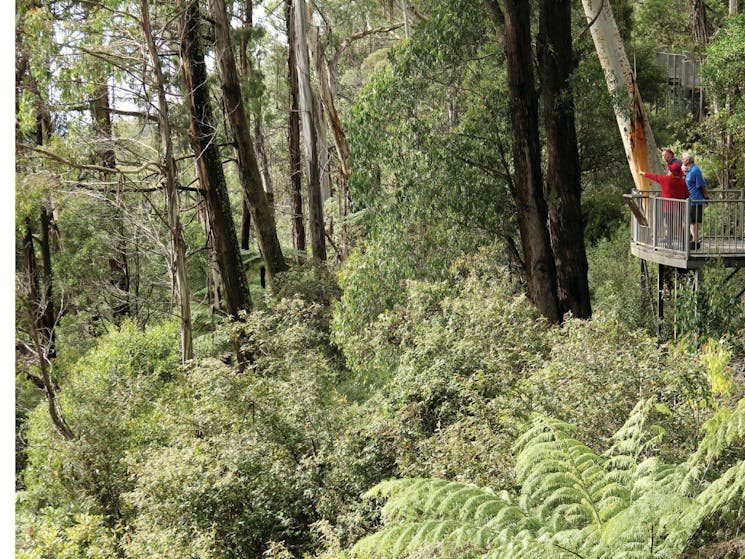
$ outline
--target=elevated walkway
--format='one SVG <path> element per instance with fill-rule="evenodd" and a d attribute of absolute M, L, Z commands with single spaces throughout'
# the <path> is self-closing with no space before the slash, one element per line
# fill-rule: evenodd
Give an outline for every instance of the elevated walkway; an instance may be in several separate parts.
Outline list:
<path fill-rule="evenodd" d="M 635 256 L 651 262 L 686 270 L 700 269 L 713 261 L 720 262 L 726 267 L 745 267 L 745 189 L 739 190 L 710 190 L 710 200 L 703 201 L 704 207 L 702 221 L 699 227 L 700 246 L 691 247 L 689 234 L 690 218 L 690 200 L 666 199 L 659 197 L 659 190 L 635 191 L 625 197 L 632 208 L 631 235 L 631 251 Z"/>
<path fill-rule="evenodd" d="M 664 301 L 667 296 L 677 297 L 677 285 L 679 276 L 693 274 L 693 286 L 697 291 L 701 284 L 704 268 L 709 265 L 717 265 L 735 269 L 730 278 L 741 268 L 745 267 L 745 189 L 737 190 L 710 190 L 710 199 L 703 201 L 704 208 L 699 230 L 699 244 L 692 245 L 689 232 L 690 222 L 690 200 L 671 199 L 661 198 L 659 190 L 636 191 L 624 196 L 632 211 L 631 226 L 631 253 L 641 259 L 642 286 L 650 288 L 649 263 L 658 264 L 656 298 L 652 304 L 656 314 L 658 335 L 662 334 Z M 677 336 L 677 325 L 674 317 L 673 324 L 673 337 Z"/>

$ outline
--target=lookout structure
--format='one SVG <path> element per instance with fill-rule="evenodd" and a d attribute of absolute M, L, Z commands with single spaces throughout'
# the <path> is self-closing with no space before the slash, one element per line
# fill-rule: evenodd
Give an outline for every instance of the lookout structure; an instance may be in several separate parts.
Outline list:
<path fill-rule="evenodd" d="M 674 270 L 674 282 L 677 287 L 678 272 L 692 273 L 695 279 L 694 288 L 698 288 L 704 267 L 717 261 L 735 269 L 732 276 L 745 266 L 745 190 L 710 190 L 710 199 L 704 202 L 703 222 L 698 226 L 702 244 L 691 245 L 689 240 L 690 214 L 690 200 L 662 199 L 658 190 L 651 189 L 652 181 L 641 176 L 640 171 L 664 172 L 652 130 L 610 4 L 604 0 L 581 0 L 609 93 L 614 100 L 613 106 L 619 131 L 635 187 L 631 194 L 624 195 L 632 210 L 631 237 L 631 253 L 640 258 L 643 277 L 648 278 L 649 263 L 656 263 L 659 269 L 657 284 L 657 329 L 661 333 L 665 287 L 668 268 Z M 697 62 L 684 53 L 680 55 L 665 55 L 664 60 L 657 59 L 668 68 L 668 86 L 690 92 L 691 100 L 698 89 L 698 103 L 703 103 Z"/>
<path fill-rule="evenodd" d="M 636 190 L 632 193 L 624 196 L 632 211 L 631 224 L 631 253 L 641 259 L 642 281 L 649 282 L 649 263 L 658 265 L 656 297 L 657 330 L 661 333 L 664 310 L 665 279 L 670 277 L 665 268 L 672 268 L 673 284 L 675 293 L 680 272 L 694 275 L 694 289 L 698 289 L 705 266 L 715 264 L 734 269 L 732 276 L 745 266 L 745 189 L 710 189 L 708 200 L 703 201 L 704 208 L 699 230 L 700 244 L 692 245 L 689 238 L 690 215 L 690 200 L 660 198 L 660 190 Z"/>

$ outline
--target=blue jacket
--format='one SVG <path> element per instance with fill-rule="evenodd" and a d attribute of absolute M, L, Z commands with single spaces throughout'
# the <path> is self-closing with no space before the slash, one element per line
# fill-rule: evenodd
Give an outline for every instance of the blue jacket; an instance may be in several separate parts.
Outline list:
<path fill-rule="evenodd" d="M 685 177 L 686 185 L 688 189 L 691 202 L 691 206 L 698 206 L 702 205 L 701 200 L 704 200 L 704 195 L 703 190 L 706 186 L 701 170 L 694 163 L 689 167 Z"/>

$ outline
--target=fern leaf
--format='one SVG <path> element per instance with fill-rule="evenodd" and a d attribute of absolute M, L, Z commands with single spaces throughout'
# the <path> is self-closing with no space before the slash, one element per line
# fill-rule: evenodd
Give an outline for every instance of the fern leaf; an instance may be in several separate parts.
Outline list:
<path fill-rule="evenodd" d="M 705 436 L 700 443 L 696 452 L 688 462 L 695 465 L 702 462 L 710 462 L 715 459 L 725 450 L 735 442 L 745 440 L 745 398 L 741 398 L 738 403 L 736 409 L 722 408 L 704 425 Z"/>
<path fill-rule="evenodd" d="M 605 456 L 609 459 L 616 457 L 625 457 L 632 458 L 634 463 L 650 443 L 650 441 L 645 439 L 648 435 L 645 428 L 649 414 L 654 406 L 655 402 L 654 397 L 638 402 L 623 425 L 611 438 L 613 445 L 606 451 Z M 658 438 L 654 436 L 654 441 Z"/>
<path fill-rule="evenodd" d="M 561 516 L 569 526 L 578 528 L 591 523 L 600 523 L 623 508 L 627 492 L 608 474 L 604 460 L 584 444 L 571 437 L 567 424 L 540 416 L 535 416 L 531 427 L 515 446 L 521 449 L 516 461 L 517 480 L 522 484 L 521 507 L 527 511 L 534 511 L 538 517 L 545 521 L 554 516 Z M 558 521 L 552 521 L 551 525 L 559 525 Z M 600 518 L 601 509 L 605 516 Z"/>
<path fill-rule="evenodd" d="M 717 512 L 722 512 L 732 505 L 739 507 L 745 499 L 745 460 L 739 462 L 730 468 L 696 497 L 692 505 L 688 507 L 687 511 L 673 519 L 668 519 L 671 525 L 669 529 L 670 533 L 666 541 L 666 546 L 673 552 L 680 553 L 705 519 Z"/>

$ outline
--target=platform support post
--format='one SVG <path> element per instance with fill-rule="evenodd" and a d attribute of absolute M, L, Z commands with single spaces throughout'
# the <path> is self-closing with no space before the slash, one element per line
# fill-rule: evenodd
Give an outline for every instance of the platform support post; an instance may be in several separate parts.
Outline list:
<path fill-rule="evenodd" d="M 665 271 L 665 266 L 662 264 L 658 264 L 657 287 L 657 335 L 659 339 L 662 334 L 662 329 L 664 313 L 664 287 L 665 283 L 664 279 Z"/>

